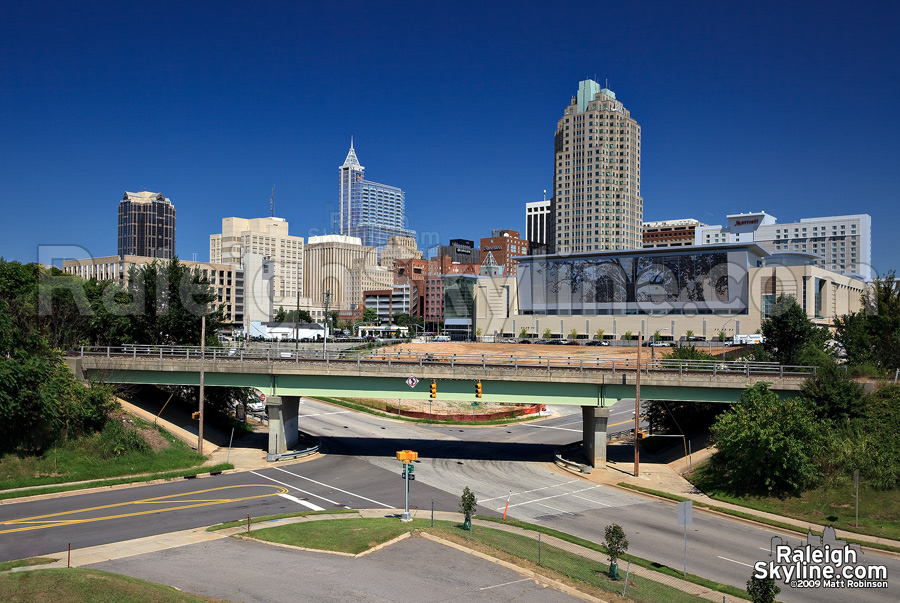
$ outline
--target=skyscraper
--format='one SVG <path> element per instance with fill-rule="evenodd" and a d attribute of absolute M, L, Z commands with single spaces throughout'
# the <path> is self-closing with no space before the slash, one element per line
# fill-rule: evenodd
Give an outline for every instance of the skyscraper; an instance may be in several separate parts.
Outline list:
<path fill-rule="evenodd" d="M 170 200 L 160 193 L 154 193 L 145 191 L 134 193 L 126 191 L 118 206 L 118 223 L 117 252 L 119 256 L 130 255 L 166 259 L 171 259 L 175 253 L 175 241 L 176 211 Z"/>
<path fill-rule="evenodd" d="M 400 188 L 365 180 L 365 168 L 359 164 L 351 139 L 351 146 L 343 165 L 339 167 L 339 212 L 335 219 L 333 228 L 337 234 L 360 238 L 364 246 L 384 248 L 391 236 L 415 237 L 415 231 L 406 229 L 405 210 L 405 194 Z"/>
<path fill-rule="evenodd" d="M 554 218 L 552 230 L 556 253 L 586 252 L 598 250 L 637 249 L 642 247 L 643 199 L 640 194 L 641 128 L 611 90 L 602 87 L 593 80 L 580 81 L 577 95 L 573 97 L 558 124 L 554 142 L 554 191 L 551 214 Z"/>

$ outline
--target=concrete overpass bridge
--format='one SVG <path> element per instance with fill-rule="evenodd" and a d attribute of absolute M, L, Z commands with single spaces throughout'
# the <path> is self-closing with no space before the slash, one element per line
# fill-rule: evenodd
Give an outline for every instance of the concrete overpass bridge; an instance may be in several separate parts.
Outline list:
<path fill-rule="evenodd" d="M 738 400 L 743 389 L 762 381 L 782 395 L 795 395 L 807 377 L 815 373 L 815 367 L 792 367 L 769 363 L 680 360 L 660 358 L 637 361 L 613 357 L 578 358 L 564 357 L 460 354 L 440 355 L 382 351 L 345 352 L 248 350 L 229 348 L 208 348 L 202 358 L 199 347 L 143 346 L 85 347 L 67 353 L 66 361 L 78 378 L 114 383 L 199 386 L 201 368 L 206 386 L 256 388 L 265 394 L 270 423 L 269 456 L 285 453 L 298 439 L 298 409 L 300 396 L 326 397 L 429 399 L 432 381 L 436 386 L 438 399 L 466 402 L 578 405 L 582 407 L 584 453 L 593 466 L 606 460 L 606 426 L 611 406 L 620 400 L 635 398 L 638 371 L 640 371 L 641 399 L 730 403 Z M 476 398 L 476 383 L 482 386 L 482 398 Z"/>

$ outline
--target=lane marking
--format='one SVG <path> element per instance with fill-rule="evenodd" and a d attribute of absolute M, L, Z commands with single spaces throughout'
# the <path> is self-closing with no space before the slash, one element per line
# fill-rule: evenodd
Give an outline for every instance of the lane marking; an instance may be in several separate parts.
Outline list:
<path fill-rule="evenodd" d="M 366 501 L 374 503 L 389 509 L 395 508 L 393 506 L 353 493 L 312 479 L 286 470 L 279 467 L 274 468 L 278 470 L 289 474 L 290 475 L 306 480 L 321 486 L 329 488 Z"/>
<path fill-rule="evenodd" d="M 312 497 L 318 498 L 338 507 L 343 507 L 344 505 L 326 498 L 298 488 L 294 486 L 256 472 L 257 471 L 250 471 L 250 473 L 269 480 L 293 490 L 295 490 Z"/>
<path fill-rule="evenodd" d="M 527 494 L 539 491 L 562 486 L 573 483 L 582 483 L 578 480 L 568 480 L 570 481 L 563 482 L 559 484 L 556 484 L 519 492 L 514 493 L 514 495 L 520 495 Z M 491 498 L 483 499 L 480 503 L 485 503 L 493 500 L 502 499 L 506 499 L 509 494 Z"/>
<path fill-rule="evenodd" d="M 303 417 L 307 417 L 322 416 L 329 415 L 344 414 L 352 412 L 350 411 L 336 411 L 332 412 L 323 412 L 317 413 L 299 414 L 299 416 Z"/>
<path fill-rule="evenodd" d="M 0 534 L 11 533 L 71 525 L 92 523 L 102 521 L 174 511 L 263 498 L 287 492 L 288 490 L 265 484 L 239 484 L 241 485 L 225 486 L 181 494 L 150 498 L 72 510 L 13 520 L 0 521 L 0 525 L 15 525 L 28 524 L 23 527 L 1 530 Z M 198 502 L 171 500 L 185 496 L 235 488 L 273 488 L 276 492 L 243 497 L 215 499 Z M 166 508 L 155 508 L 146 510 L 92 518 L 50 519 L 50 518 L 70 516 L 76 514 L 128 506 L 155 504 L 161 501 L 167 504 L 180 505 Z M 190 504 L 178 504 L 181 502 L 189 502 Z"/>
<path fill-rule="evenodd" d="M 541 498 L 529 501 L 522 502 L 508 505 L 510 508 L 518 506 L 537 503 L 539 505 L 541 501 L 549 500 L 566 496 L 571 496 L 581 492 L 583 492 L 595 489 L 601 487 L 600 485 L 596 485 L 591 487 L 585 488 L 571 492 L 548 496 Z M 500 508 L 495 510 L 500 510 Z"/>
<path fill-rule="evenodd" d="M 314 504 L 308 501 L 305 501 L 291 495 L 287 494 L 279 494 L 279 496 L 292 501 L 315 511 L 324 511 L 325 509 Z"/>
<path fill-rule="evenodd" d="M 742 565 L 748 567 L 754 567 L 753 565 L 741 562 L 735 560 L 720 556 L 717 556 L 718 558 L 734 563 Z"/>
<path fill-rule="evenodd" d="M 612 505 L 605 503 L 582 497 L 581 496 L 573 495 L 574 498 L 576 498 L 592 503 L 592 504 L 601 505 L 608 507 L 612 507 Z"/>
<path fill-rule="evenodd" d="M 529 425 L 529 427 L 538 428 L 553 429 L 569 431 L 581 433 L 583 430 L 569 428 L 552 426 L 540 425 Z"/>
<path fill-rule="evenodd" d="M 561 513 L 569 514 L 574 516 L 575 514 L 570 512 L 559 509 L 542 503 L 537 503 L 537 504 Z"/>
<path fill-rule="evenodd" d="M 530 577 L 524 579 L 518 580 L 501 584 L 486 587 L 482 587 L 478 590 L 487 590 L 501 587 L 520 583 L 522 582 L 531 581 Z"/>
<path fill-rule="evenodd" d="M 626 424 L 633 424 L 634 420 L 633 419 L 625 421 L 607 425 L 607 428 Z"/>

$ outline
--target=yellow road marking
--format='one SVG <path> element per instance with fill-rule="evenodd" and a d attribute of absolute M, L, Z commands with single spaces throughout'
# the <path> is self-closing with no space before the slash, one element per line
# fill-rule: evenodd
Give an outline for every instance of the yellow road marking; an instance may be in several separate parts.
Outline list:
<path fill-rule="evenodd" d="M 625 424 L 633 424 L 634 420 L 632 419 L 630 420 L 612 424 L 606 426 L 609 427 L 617 426 Z"/>
<path fill-rule="evenodd" d="M 258 484 L 248 485 L 244 484 L 214 488 L 171 496 L 165 496 L 92 507 L 6 521 L 0 521 L 0 525 L 19 525 L 23 527 L 0 530 L 0 534 L 42 529 L 66 525 L 82 524 L 114 519 L 166 512 L 262 498 L 288 493 L 288 488 L 266 484 Z M 93 511 L 142 504 L 174 504 L 179 506 L 164 508 L 155 508 L 147 510 L 92 518 L 78 519 L 49 519 L 56 517 L 60 517 Z M 184 500 L 179 501 L 173 500 L 181 497 L 235 488 L 249 488 L 271 488 L 274 492 L 258 495 L 233 498 Z"/>

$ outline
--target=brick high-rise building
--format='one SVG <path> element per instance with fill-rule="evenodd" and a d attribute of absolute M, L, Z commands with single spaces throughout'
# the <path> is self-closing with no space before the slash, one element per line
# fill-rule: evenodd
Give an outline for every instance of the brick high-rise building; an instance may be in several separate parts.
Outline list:
<path fill-rule="evenodd" d="M 641 128 L 611 90 L 602 87 L 592 79 L 579 82 L 578 93 L 571 100 L 558 124 L 554 142 L 554 191 L 551 214 L 554 219 L 553 232 L 556 253 L 593 252 L 598 250 L 637 249 L 643 246 L 643 200 L 640 193 L 641 141 Z"/>

